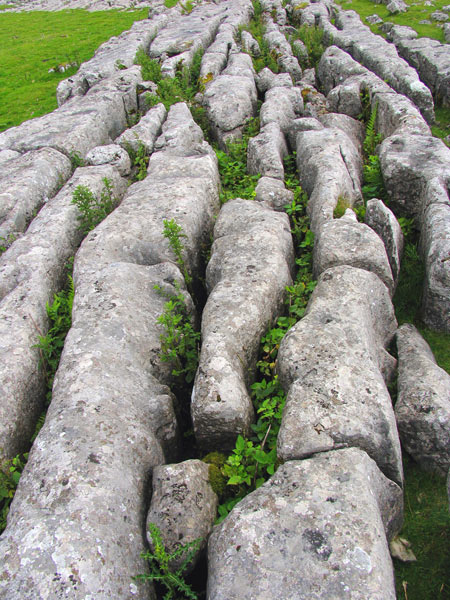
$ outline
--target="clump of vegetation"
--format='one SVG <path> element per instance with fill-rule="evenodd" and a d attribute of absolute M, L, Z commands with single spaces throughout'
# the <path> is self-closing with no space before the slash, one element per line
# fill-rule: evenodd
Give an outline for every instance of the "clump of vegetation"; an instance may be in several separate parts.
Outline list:
<path fill-rule="evenodd" d="M 275 471 L 279 463 L 276 452 L 276 443 L 281 421 L 285 395 L 275 371 L 275 363 L 281 341 L 289 329 L 304 316 L 309 298 L 315 286 L 312 276 L 312 252 L 314 237 L 308 226 L 306 211 L 307 198 L 296 181 L 295 172 L 295 157 L 291 157 L 285 162 L 286 184 L 294 193 L 294 201 L 285 208 L 290 217 L 297 255 L 296 261 L 298 269 L 296 280 L 293 285 L 287 287 L 286 314 L 278 319 L 276 326 L 270 329 L 262 339 L 260 349 L 260 358 L 257 363 L 258 377 L 251 387 L 251 395 L 257 416 L 257 422 L 252 425 L 252 434 L 247 438 L 238 436 L 234 449 L 221 469 L 227 480 L 227 486 L 222 503 L 219 507 L 219 521 L 223 520 L 240 499 L 266 481 Z"/>
<path fill-rule="evenodd" d="M 9 248 L 16 239 L 16 237 L 14 234 L 10 233 L 6 238 L 4 237 L 0 237 L 0 256 Z"/>
<path fill-rule="evenodd" d="M 80 185 L 75 188 L 72 199 L 72 203 L 76 205 L 80 212 L 79 219 L 79 228 L 82 232 L 85 235 L 95 228 L 117 205 L 117 200 L 113 195 L 112 182 L 107 178 L 103 178 L 104 187 L 98 199 L 87 186 Z"/>
<path fill-rule="evenodd" d="M 258 72 L 267 67 L 274 73 L 279 73 L 278 58 L 278 54 L 275 50 L 271 50 L 264 38 L 266 27 L 264 24 L 262 16 L 263 13 L 261 3 L 257 0 L 252 1 L 254 12 L 253 17 L 249 24 L 239 27 L 238 34 L 239 42 L 242 31 L 248 31 L 258 43 L 260 51 L 261 52 L 257 55 L 250 53 L 255 71 Z"/>
<path fill-rule="evenodd" d="M 163 223 L 164 227 L 163 232 L 164 237 L 168 240 L 170 247 L 176 258 L 176 262 L 180 269 L 184 277 L 186 284 L 188 285 L 193 281 L 187 269 L 183 256 L 184 246 L 181 239 L 187 237 L 184 233 L 181 226 L 177 224 L 173 218 L 169 220 L 164 220 Z"/>
<path fill-rule="evenodd" d="M 134 170 L 133 181 L 142 181 L 147 175 L 147 171 L 149 160 L 149 154 L 147 148 L 143 142 L 138 139 L 137 142 L 137 150 L 129 143 L 125 143 L 125 148 L 130 158 L 131 163 Z"/>
<path fill-rule="evenodd" d="M 297 29 L 297 33 L 293 34 L 290 38 L 290 43 L 299 38 L 305 45 L 308 52 L 307 56 L 299 58 L 302 68 L 315 68 L 319 62 L 325 49 L 323 43 L 323 30 L 317 26 L 303 25 Z"/>
<path fill-rule="evenodd" d="M 21 475 L 28 458 L 28 453 L 20 454 L 10 460 L 0 460 L 0 535 L 6 527 L 7 515 Z"/>
<path fill-rule="evenodd" d="M 258 134 L 259 130 L 259 119 L 255 118 L 248 123 L 243 132 L 242 138 L 228 143 L 226 152 L 216 149 L 219 171 L 221 177 L 222 189 L 220 197 L 222 204 L 233 198 L 253 199 L 255 196 L 255 187 L 261 175 L 250 175 L 247 171 L 247 152 L 248 142 L 250 138 Z"/>
<path fill-rule="evenodd" d="M 152 541 L 153 551 L 146 551 L 140 555 L 148 562 L 149 573 L 141 574 L 132 578 L 136 581 L 150 581 L 156 584 L 161 591 L 165 588 L 164 600 L 179 600 L 186 598 L 193 600 L 198 600 L 198 596 L 186 582 L 184 576 L 187 569 L 192 562 L 201 544 L 201 539 L 199 538 L 184 545 L 180 544 L 172 553 L 165 548 L 159 528 L 153 523 L 149 523 L 149 530 Z M 171 561 L 180 559 L 180 557 L 184 557 L 180 567 L 174 571 L 170 566 Z"/>

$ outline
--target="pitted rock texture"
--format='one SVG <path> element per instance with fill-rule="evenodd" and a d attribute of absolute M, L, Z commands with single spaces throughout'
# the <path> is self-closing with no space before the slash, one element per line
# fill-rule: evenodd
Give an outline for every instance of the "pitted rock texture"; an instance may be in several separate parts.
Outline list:
<path fill-rule="evenodd" d="M 335 25 L 331 24 L 329 18 L 321 18 L 320 25 L 324 30 L 324 38 L 326 43 L 335 45 L 346 51 L 354 58 L 385 81 L 396 91 L 407 96 L 420 110 L 425 119 L 430 123 L 434 123 L 434 108 L 433 99 L 430 91 L 420 79 L 415 69 L 411 68 L 406 61 L 400 58 L 394 45 L 388 43 L 383 38 L 372 33 L 368 27 L 362 23 L 358 14 L 353 11 L 338 11 L 335 20 Z"/>
<path fill-rule="evenodd" d="M 167 111 L 162 103 L 152 108 L 141 118 L 137 124 L 123 132 L 114 142 L 118 144 L 128 151 L 133 150 L 136 154 L 142 144 L 147 154 L 152 154 L 155 142 L 161 132 L 162 125 L 166 118 Z"/>
<path fill-rule="evenodd" d="M 297 156 L 297 166 L 300 176 L 300 183 L 309 196 L 308 209 L 312 231 L 317 232 L 324 223 L 333 218 L 333 211 L 337 204 L 339 198 L 344 198 L 351 206 L 362 199 L 361 183 L 362 179 L 362 157 L 357 147 L 350 137 L 340 129 L 332 128 L 324 128 L 319 130 L 311 130 L 298 132 L 296 140 Z"/>
<path fill-rule="evenodd" d="M 401 527 L 402 513 L 402 491 L 397 485 L 382 475 L 374 462 L 363 451 L 353 448 L 321 454 L 302 461 L 290 461 L 281 466 L 271 479 L 241 501 L 221 524 L 215 528 L 208 543 L 209 569 L 207 600 L 262 600 L 275 597 L 284 600 L 295 598 L 318 600 L 325 598 L 364 600 L 394 600 L 396 596 L 392 566 L 386 536 L 390 537 Z"/>
<path fill-rule="evenodd" d="M 357 222 L 356 215 L 349 208 L 340 219 L 334 219 L 323 224 L 316 236 L 313 255 L 313 274 L 315 279 L 328 268 L 340 265 L 348 265 L 370 271 L 376 274 L 386 286 L 392 295 L 394 288 L 393 277 L 383 242 L 379 236 L 367 225 Z"/>
<path fill-rule="evenodd" d="M 21 479 L 1 543 L 0 598 L 22 598 L 26 588 L 29 598 L 45 598 L 70 593 L 72 598 L 93 597 L 97 599 L 148 598 L 149 586 L 138 587 L 129 577 L 146 569 L 139 555 L 144 550 L 143 529 L 148 481 L 152 468 L 170 457 L 176 458 L 178 432 L 171 393 L 164 383 L 170 381 L 170 367 L 160 367 L 161 329 L 157 322 L 167 299 L 155 286 L 172 296 L 184 287 L 184 281 L 162 234 L 164 218 L 175 218 L 186 234 L 186 261 L 188 268 L 195 269 L 200 246 L 212 231 L 213 217 L 218 208 L 218 176 L 216 162 L 184 103 L 171 107 L 162 135 L 162 150 L 151 157 L 148 178 L 130 187 L 122 204 L 86 238 L 77 254 L 74 269 L 75 296 L 71 327 L 55 380 L 52 403 L 44 426 L 35 442 L 27 466 L 27 475 Z M 33 508 L 25 509 L 32 497 Z M 172 199 L 169 207 L 166 201 L 167 193 Z"/>
<path fill-rule="evenodd" d="M 243 126 L 256 114 L 257 102 L 257 91 L 254 78 L 254 70 L 250 56 L 242 53 L 230 55 L 227 66 L 220 75 L 211 81 L 206 88 L 203 101 L 215 136 L 221 147 L 225 149 L 227 140 L 232 140 L 241 137 Z"/>
<path fill-rule="evenodd" d="M 202 343 L 198 370 L 193 389 L 191 409 L 196 438 L 201 447 L 208 450 L 215 449 L 221 450 L 232 447 L 238 434 L 248 434 L 253 417 L 253 409 L 248 389 L 252 379 L 261 337 L 281 313 L 286 285 L 290 285 L 294 259 L 291 233 L 287 215 L 276 212 L 260 204 L 247 200 L 236 199 L 225 204 L 220 213 L 215 228 L 211 259 L 207 268 L 206 281 L 209 294 L 202 318 Z"/>
<path fill-rule="evenodd" d="M 98 48 L 93 58 L 83 63 L 75 75 L 59 83 L 56 95 L 59 107 L 72 97 L 85 95 L 87 91 L 99 82 L 116 74 L 124 68 L 129 68 L 133 66 L 137 51 L 140 47 L 147 52 L 150 43 L 160 28 L 166 24 L 168 19 L 166 15 L 162 15 L 150 20 L 136 21 L 129 30 L 122 33 L 117 37 L 113 37 Z"/>
<path fill-rule="evenodd" d="M 400 271 L 400 266 L 404 243 L 403 233 L 400 225 L 393 212 L 380 200 L 375 198 L 368 201 L 366 206 L 365 223 L 377 233 L 383 241 L 389 261 L 394 281 L 397 282 Z"/>
<path fill-rule="evenodd" d="M 258 181 L 255 191 L 255 200 L 258 202 L 263 202 L 275 210 L 284 212 L 286 207 L 291 204 L 294 198 L 294 193 L 291 191 L 285 188 L 283 181 L 269 177 L 261 177 Z"/>
<path fill-rule="evenodd" d="M 161 465 L 154 469 L 152 479 L 152 492 L 150 509 L 147 516 L 147 531 L 149 523 L 153 523 L 159 528 L 166 550 L 172 552 L 177 549 L 180 544 L 184 545 L 199 539 L 201 543 L 195 555 L 189 565 L 189 572 L 193 569 L 202 551 L 206 546 L 207 538 L 211 531 L 217 514 L 218 499 L 209 482 L 209 465 L 199 460 L 188 460 L 177 464 Z M 177 559 L 171 561 L 170 566 L 172 570 L 178 570 L 187 555 L 182 555 Z M 147 533 L 150 548 L 154 550 L 151 535 Z"/>
<path fill-rule="evenodd" d="M 44 394 L 44 372 L 38 367 L 40 358 L 39 351 L 36 346 L 40 335 L 45 335 L 48 329 L 47 302 L 51 303 L 54 294 L 65 284 L 64 277 L 65 264 L 75 252 L 82 238 L 79 228 L 78 210 L 71 202 L 73 192 L 78 185 L 88 186 L 94 195 L 99 197 L 104 186 L 105 176 L 111 183 L 113 193 L 119 200 L 125 191 L 126 183 L 111 166 L 80 168 L 56 197 L 46 203 L 23 236 L 14 243 L 0 258 L 0 457 L 12 458 L 20 452 L 26 451 L 38 417 L 43 408 Z"/>
<path fill-rule="evenodd" d="M 281 180 L 284 181 L 284 172 L 283 159 L 288 155 L 288 148 L 283 134 L 277 122 L 271 122 L 262 127 L 258 135 L 249 139 L 247 151 L 247 171 L 251 174 L 256 174 Z"/>
<path fill-rule="evenodd" d="M 70 160 L 59 152 L 50 148 L 42 148 L 11 159 L 3 165 L 0 177 L 0 238 L 6 239 L 10 236 L 24 231 L 31 220 L 44 203 L 54 196 L 58 190 L 69 178 L 71 174 L 71 167 Z"/>
<path fill-rule="evenodd" d="M 445 477 L 450 467 L 450 376 L 436 364 L 433 354 L 428 345 L 413 325 L 405 324 L 398 329 L 396 337 L 399 361 L 398 396 L 395 411 L 400 437 L 404 448 L 424 469 L 436 472 Z"/>
<path fill-rule="evenodd" d="M 127 117 L 135 114 L 137 109 L 136 85 L 142 80 L 139 67 L 135 66 L 129 69 L 121 71 L 116 75 L 99 83 L 81 98 L 75 97 L 51 113 L 25 122 L 0 133 L 0 149 L 12 149 L 20 152 L 47 147 L 53 148 L 69 156 L 74 155 L 84 158 L 89 150 L 96 146 L 108 144 L 125 130 L 128 125 Z"/>
<path fill-rule="evenodd" d="M 121 176 L 126 176 L 130 174 L 131 170 L 131 162 L 128 153 L 121 147 L 115 144 L 111 144 L 109 145 L 96 147 L 89 151 L 85 161 L 87 165 L 97 166 L 99 165 L 110 164 L 118 170 Z"/>
<path fill-rule="evenodd" d="M 348 266 L 329 268 L 321 276 L 308 304 L 306 315 L 286 335 L 280 345 L 277 364 L 280 380 L 287 394 L 278 441 L 278 456 L 284 460 L 300 459 L 315 453 L 348 446 L 356 446 L 366 451 L 388 477 L 399 483 L 403 480 L 400 447 L 392 404 L 383 376 L 388 377 L 396 362 L 385 350 L 396 329 L 395 316 L 387 288 L 374 273 Z"/>

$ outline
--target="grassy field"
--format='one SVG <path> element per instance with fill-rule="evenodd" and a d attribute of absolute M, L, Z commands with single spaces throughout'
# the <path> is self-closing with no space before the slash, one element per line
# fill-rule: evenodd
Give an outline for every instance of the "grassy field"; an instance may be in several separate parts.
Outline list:
<path fill-rule="evenodd" d="M 147 18 L 148 8 L 138 11 L 113 11 L 89 12 L 82 10 L 56 12 L 0 13 L 0 88 L 1 92 L 0 113 L 0 131 L 20 123 L 25 120 L 50 112 L 56 108 L 56 88 L 59 81 L 75 73 L 78 67 L 73 67 L 63 73 L 48 73 L 49 69 L 62 65 L 74 63 L 80 64 L 92 57 L 98 46 L 112 36 L 130 28 L 134 21 Z"/>

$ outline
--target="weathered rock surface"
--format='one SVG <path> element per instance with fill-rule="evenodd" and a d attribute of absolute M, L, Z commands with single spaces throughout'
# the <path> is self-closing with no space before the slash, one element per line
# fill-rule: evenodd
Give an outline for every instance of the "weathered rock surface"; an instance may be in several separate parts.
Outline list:
<path fill-rule="evenodd" d="M 400 528 L 402 517 L 402 491 L 397 485 L 382 475 L 374 462 L 363 451 L 353 448 L 318 455 L 303 461 L 291 461 L 281 466 L 272 478 L 238 504 L 224 521 L 214 529 L 208 544 L 209 570 L 207 598 L 211 600 L 260 600 L 277 597 L 281 600 L 304 598 L 315 600 L 326 598 L 365 600 L 369 598 L 379 600 L 395 599 L 396 595 L 391 561 L 386 536 L 390 537 Z"/>
<path fill-rule="evenodd" d="M 63 278 L 65 263 L 75 252 L 82 238 L 79 228 L 78 210 L 71 202 L 74 189 L 79 185 L 86 185 L 98 198 L 103 188 L 105 177 L 110 179 L 114 196 L 120 198 L 125 189 L 125 183 L 112 167 L 89 167 L 79 169 L 56 197 L 48 201 L 31 224 L 26 233 L 11 246 L 0 258 L 0 455 L 9 458 L 27 450 L 36 423 L 44 403 L 44 372 L 38 368 L 40 356 L 36 346 L 39 336 L 47 334 L 48 320 L 45 306 L 47 302 L 51 303 L 54 294 L 65 282 Z"/>
<path fill-rule="evenodd" d="M 293 54 L 292 49 L 284 34 L 280 30 L 277 24 L 273 22 L 270 17 L 266 22 L 266 30 L 263 36 L 264 41 L 268 44 L 270 50 L 276 55 L 277 63 L 281 70 L 290 74 L 294 82 L 299 81 L 302 76 L 302 71 L 297 59 Z"/>
<path fill-rule="evenodd" d="M 201 142 L 201 131 L 193 122 L 186 104 L 172 106 L 163 129 L 163 138 L 168 144 L 151 157 L 147 178 L 130 187 L 122 204 L 86 238 L 76 257 L 74 271 L 75 295 L 72 322 L 56 377 L 51 406 L 44 426 L 37 438 L 15 497 L 1 544 L 0 597 L 9 599 L 54 597 L 70 593 L 72 598 L 121 599 L 125 597 L 147 598 L 150 592 L 146 585 L 138 587 L 129 577 L 146 569 L 139 555 L 144 548 L 143 529 L 148 481 L 152 468 L 177 452 L 177 427 L 170 391 L 163 383 L 170 380 L 168 365 L 160 366 L 161 330 L 156 318 L 162 313 L 166 298 L 155 289 L 156 284 L 166 293 L 175 294 L 184 287 L 183 278 L 163 234 L 163 219 L 174 219 L 184 230 L 187 268 L 196 269 L 200 246 L 211 233 L 214 215 L 218 207 L 218 176 L 216 162 L 208 146 Z"/>
<path fill-rule="evenodd" d="M 331 24 L 328 18 L 322 17 L 319 23 L 324 30 L 324 41 L 329 45 L 333 44 L 348 52 L 352 57 L 377 75 L 383 80 L 388 82 L 393 89 L 411 99 L 420 110 L 425 119 L 430 123 L 434 123 L 434 108 L 433 99 L 430 91 L 420 79 L 415 69 L 411 68 L 406 61 L 400 58 L 394 45 L 390 44 L 380 37 L 372 33 L 368 27 L 362 23 L 358 14 L 354 11 L 337 11 L 335 25 Z"/>
<path fill-rule="evenodd" d="M 327 97 L 330 110 L 346 114 L 355 118 L 362 113 L 361 94 L 368 89 L 372 108 L 378 104 L 377 119 L 377 131 L 385 138 L 393 134 L 402 132 L 429 135 L 431 131 L 418 110 L 408 98 L 396 93 L 381 79 L 354 60 L 345 52 L 335 46 L 330 46 L 323 54 L 317 69 L 319 81 Z"/>
<path fill-rule="evenodd" d="M 395 407 L 395 413 L 402 444 L 406 450 L 424 469 L 434 471 L 445 477 L 450 467 L 450 376 L 436 364 L 433 354 L 428 345 L 413 325 L 405 324 L 400 327 L 396 334 L 399 367 L 398 388 L 398 398 Z"/>
<path fill-rule="evenodd" d="M 424 82 L 431 90 L 437 104 L 442 104 L 448 108 L 450 105 L 450 59 L 448 46 L 437 41 L 426 38 L 414 39 L 405 39 L 403 38 L 393 42 L 396 44 L 399 54 L 415 68 Z"/>
<path fill-rule="evenodd" d="M 284 172 L 283 159 L 288 153 L 287 145 L 283 134 L 277 122 L 269 122 L 261 128 L 260 133 L 256 136 L 249 139 L 247 151 L 247 171 L 251 174 L 260 174 L 263 176 L 284 180 Z"/>
<path fill-rule="evenodd" d="M 135 66 L 121 71 L 116 75 L 97 84 L 84 97 L 75 97 L 51 113 L 25 122 L 0 133 L 0 149 L 10 149 L 22 152 L 47 147 L 53 148 L 69 156 L 74 155 L 84 158 L 89 150 L 96 146 L 108 144 L 128 127 L 127 116 L 135 115 L 137 108 L 136 86 L 141 79 L 139 67 Z"/>
<path fill-rule="evenodd" d="M 392 295 L 394 290 L 394 281 L 385 248 L 382 239 L 367 225 L 357 222 L 356 216 L 349 208 L 341 219 L 334 219 L 323 224 L 316 234 L 313 255 L 313 274 L 315 279 L 328 268 L 340 265 L 348 265 L 375 273 L 387 287 Z"/>
<path fill-rule="evenodd" d="M 356 446 L 366 451 L 386 475 L 398 483 L 402 482 L 402 469 L 400 447 L 391 400 L 383 376 L 389 378 L 396 361 L 385 351 L 397 327 L 394 312 L 387 288 L 374 273 L 348 266 L 329 268 L 321 275 L 309 303 L 305 317 L 287 333 L 280 346 L 278 357 L 278 370 L 281 382 L 287 394 L 281 427 L 278 438 L 278 456 L 284 460 L 300 459 L 316 453 L 347 446 Z"/>
<path fill-rule="evenodd" d="M 403 235 L 400 225 L 392 211 L 379 199 L 372 199 L 367 202 L 365 217 L 365 221 L 380 237 L 383 241 L 389 261 L 393 277 L 395 283 L 399 275 L 404 242 Z"/>
<path fill-rule="evenodd" d="M 254 199 L 258 202 L 263 202 L 275 210 L 280 211 L 284 211 L 286 206 L 291 204 L 294 197 L 293 192 L 285 188 L 284 183 L 278 179 L 267 177 L 261 177 L 259 180 L 255 190 L 256 195 Z"/>
<path fill-rule="evenodd" d="M 59 107 L 73 96 L 82 96 L 92 87 L 102 80 L 117 74 L 120 69 L 133 67 L 137 51 L 140 47 L 146 52 L 149 47 L 150 42 L 156 34 L 168 21 L 167 15 L 160 15 L 152 19 L 135 22 L 129 30 L 122 33 L 117 37 L 113 37 L 98 48 L 93 58 L 83 63 L 74 76 L 62 81 L 58 85 L 56 94 Z"/>
<path fill-rule="evenodd" d="M 227 203 L 222 209 L 215 227 L 211 259 L 207 268 L 206 279 L 209 295 L 202 317 L 202 344 L 198 369 L 193 391 L 191 409 L 196 439 L 202 448 L 222 450 L 233 446 L 237 435 L 248 433 L 253 417 L 253 409 L 248 390 L 248 386 L 252 381 L 260 339 L 281 312 L 286 285 L 291 282 L 291 271 L 293 267 L 293 247 L 287 215 L 276 212 L 260 204 L 247 200 L 236 199 Z"/>
<path fill-rule="evenodd" d="M 6 239 L 11 235 L 24 231 L 34 215 L 48 199 L 53 197 L 71 175 L 71 164 L 69 159 L 59 152 L 51 148 L 41 148 L 10 160 L 3 166 L 0 178 L 0 238 Z"/>
<path fill-rule="evenodd" d="M 116 168 L 122 177 L 130 174 L 131 168 L 131 162 L 128 154 L 121 146 L 114 144 L 96 147 L 89 151 L 84 162 L 88 165 L 96 166 L 106 164 L 110 164 Z"/>
<path fill-rule="evenodd" d="M 360 153 L 350 137 L 340 129 L 332 128 L 299 132 L 296 139 L 297 157 L 297 166 L 300 177 L 301 186 L 309 196 L 308 209 L 312 231 L 317 232 L 324 222 L 333 218 L 333 212 L 339 198 L 345 198 L 351 206 L 362 197 L 361 187 L 362 175 L 362 159 Z"/>
<path fill-rule="evenodd" d="M 154 469 L 152 479 L 152 496 L 150 508 L 147 517 L 147 525 L 153 523 L 159 528 L 166 550 L 172 553 L 180 544 L 183 545 L 201 538 L 201 543 L 189 566 L 189 570 L 193 569 L 201 552 L 206 546 L 207 538 L 213 527 L 217 512 L 218 499 L 209 482 L 209 465 L 199 460 L 188 460 L 177 464 L 161 465 Z M 182 555 L 170 563 L 171 568 L 175 570 L 180 567 L 186 556 Z M 147 533 L 149 545 L 153 549 L 151 535 Z"/>
<path fill-rule="evenodd" d="M 254 77 L 254 71 L 250 55 L 240 53 L 231 55 L 226 69 L 207 86 L 204 95 L 204 102 L 211 125 L 215 136 L 222 148 L 226 149 L 226 141 L 241 137 L 243 126 L 256 114 L 257 102 L 257 92 Z"/>
<path fill-rule="evenodd" d="M 151 154 L 156 140 L 160 134 L 162 125 L 167 115 L 167 111 L 162 103 L 160 103 L 145 114 L 136 125 L 124 131 L 114 142 L 126 150 L 130 149 L 137 153 L 140 145 L 143 145 L 147 154 Z"/>
<path fill-rule="evenodd" d="M 273 85 L 265 94 L 265 98 L 260 113 L 260 119 L 261 127 L 271 122 L 276 122 L 279 126 L 284 134 L 288 132 L 294 119 L 303 114 L 304 105 L 300 89 L 296 88 L 290 88 L 285 86 Z M 273 83 L 280 83 L 278 81 Z"/>

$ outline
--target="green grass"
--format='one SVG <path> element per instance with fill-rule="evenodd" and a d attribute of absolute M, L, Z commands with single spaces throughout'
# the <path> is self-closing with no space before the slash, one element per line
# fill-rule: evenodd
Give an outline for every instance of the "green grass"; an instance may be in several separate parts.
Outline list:
<path fill-rule="evenodd" d="M 450 518 L 445 480 L 438 476 L 424 472 L 408 456 L 404 456 L 405 484 L 405 523 L 400 535 L 411 543 L 417 562 L 411 563 L 405 563 L 395 560 L 396 587 L 398 600 L 448 600 L 450 596 Z"/>
<path fill-rule="evenodd" d="M 63 73 L 48 73 L 49 68 L 75 62 L 79 65 L 92 57 L 98 46 L 112 36 L 130 28 L 134 21 L 146 18 L 149 10 L 143 9 L 139 11 L 114 11 L 90 12 L 79 10 L 52 12 L 36 11 L 28 13 L 0 13 L 0 86 L 2 98 L 0 105 L 0 131 L 19 124 L 24 121 L 50 112 L 56 108 L 56 88 L 59 81 L 75 73 L 77 68 L 72 68 Z"/>
<path fill-rule="evenodd" d="M 344 10 L 354 10 L 360 15 L 363 22 L 370 27 L 373 32 L 382 35 L 379 30 L 377 25 L 370 25 L 365 21 L 365 17 L 376 14 L 382 18 L 384 22 L 388 21 L 400 25 L 406 25 L 411 27 L 418 33 L 419 37 L 428 37 L 444 42 L 443 28 L 433 21 L 431 25 L 422 25 L 418 22 L 422 20 L 431 20 L 430 16 L 432 12 L 441 10 L 443 6 L 448 5 L 448 0 L 434 0 L 433 6 L 425 6 L 422 1 L 419 3 L 414 0 L 404 0 L 409 7 L 407 12 L 395 15 L 391 15 L 384 4 L 376 4 L 369 0 L 337 0 L 337 2 Z"/>

